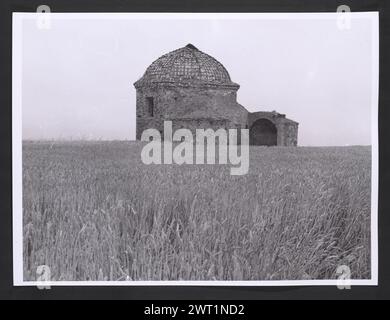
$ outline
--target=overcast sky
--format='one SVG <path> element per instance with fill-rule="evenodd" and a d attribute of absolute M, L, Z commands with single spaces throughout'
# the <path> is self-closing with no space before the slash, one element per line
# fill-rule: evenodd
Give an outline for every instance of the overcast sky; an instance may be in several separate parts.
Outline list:
<path fill-rule="evenodd" d="M 238 101 L 250 111 L 269 111 L 276 110 L 299 123 L 298 145 L 341 145 L 370 144 L 370 125 L 372 84 L 371 20 L 366 18 L 353 18 L 350 30 L 339 30 L 335 19 L 224 19 L 220 20 L 200 19 L 156 19 L 150 20 L 126 18 L 122 15 L 122 19 L 69 19 L 57 18 L 51 21 L 51 29 L 38 29 L 35 19 L 25 19 L 23 23 L 22 88 L 23 139 L 135 139 L 135 90 L 132 84 L 140 78 L 148 66 L 161 55 L 191 43 L 204 52 L 216 58 L 226 67 L 233 81 L 241 85 L 238 94 Z"/>

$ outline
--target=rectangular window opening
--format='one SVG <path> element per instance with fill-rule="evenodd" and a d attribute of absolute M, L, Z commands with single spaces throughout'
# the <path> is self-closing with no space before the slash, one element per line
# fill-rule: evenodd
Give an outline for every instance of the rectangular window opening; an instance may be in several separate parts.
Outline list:
<path fill-rule="evenodd" d="M 152 97 L 146 97 L 147 106 L 148 114 L 151 118 L 152 117 L 154 116 L 154 98 Z"/>

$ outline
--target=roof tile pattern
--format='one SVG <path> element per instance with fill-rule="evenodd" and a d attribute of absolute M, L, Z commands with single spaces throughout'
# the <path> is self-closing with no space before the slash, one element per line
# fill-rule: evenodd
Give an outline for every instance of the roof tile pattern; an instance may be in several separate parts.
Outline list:
<path fill-rule="evenodd" d="M 223 85 L 237 85 L 231 81 L 231 80 L 228 72 L 223 65 L 214 58 L 209 55 L 204 53 L 189 43 L 188 45 L 168 53 L 155 60 L 147 69 L 142 78 L 136 82 L 136 85 L 146 85 L 156 83 L 175 83 L 200 84 Z"/>

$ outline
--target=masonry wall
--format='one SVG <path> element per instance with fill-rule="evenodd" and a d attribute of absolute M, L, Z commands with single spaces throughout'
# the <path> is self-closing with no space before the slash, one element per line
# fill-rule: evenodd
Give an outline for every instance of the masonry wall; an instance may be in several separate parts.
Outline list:
<path fill-rule="evenodd" d="M 272 122 L 275 126 L 277 130 L 277 146 L 297 146 L 298 123 L 295 122 L 286 118 L 284 114 L 280 114 L 276 112 L 255 112 L 248 114 L 248 127 L 250 128 L 257 120 L 262 119 L 266 119 Z"/>
<path fill-rule="evenodd" d="M 182 128 L 189 129 L 195 139 L 196 129 L 211 129 L 215 131 L 219 129 L 228 129 L 234 127 L 229 121 L 225 120 L 201 119 L 170 119 L 172 122 L 172 129 L 173 133 L 177 130 Z M 166 121 L 168 119 L 143 119 L 139 121 L 139 126 L 136 128 L 139 128 L 139 138 L 140 140 L 143 131 L 150 128 L 157 129 L 160 133 L 162 140 L 164 137 L 164 120 Z"/>
<path fill-rule="evenodd" d="M 189 87 L 177 85 L 157 84 L 137 88 L 136 115 L 137 113 L 136 130 L 136 138 L 140 140 L 143 131 L 150 128 L 154 128 L 158 130 L 162 133 L 164 120 L 169 120 L 173 121 L 173 130 L 184 128 L 190 129 L 194 136 L 196 129 L 201 128 L 205 129 L 210 128 L 214 130 L 221 128 L 228 129 L 235 128 L 239 129 L 244 128 L 251 128 L 255 121 L 259 119 L 266 119 L 272 122 L 276 126 L 277 132 L 277 146 L 297 146 L 298 123 L 286 118 L 284 114 L 280 114 L 276 112 L 256 112 L 250 113 L 236 101 L 238 86 L 220 86 L 216 87 L 202 85 Z M 148 98 L 153 98 L 153 116 L 151 116 L 148 104 Z"/>
<path fill-rule="evenodd" d="M 286 140 L 285 145 L 288 146 L 297 146 L 298 136 L 298 124 L 288 124 L 285 128 L 286 132 L 285 134 Z"/>
<path fill-rule="evenodd" d="M 143 130 L 153 127 L 161 131 L 163 127 L 163 120 L 173 120 L 174 126 L 181 127 L 185 127 L 193 131 L 197 128 L 210 128 L 214 129 L 225 128 L 245 128 L 247 117 L 247 111 L 236 102 L 236 95 L 237 87 L 221 87 L 217 88 L 209 87 L 184 87 L 156 86 L 137 88 L 137 139 L 140 139 Z M 153 98 L 153 118 L 150 114 L 147 98 Z"/>

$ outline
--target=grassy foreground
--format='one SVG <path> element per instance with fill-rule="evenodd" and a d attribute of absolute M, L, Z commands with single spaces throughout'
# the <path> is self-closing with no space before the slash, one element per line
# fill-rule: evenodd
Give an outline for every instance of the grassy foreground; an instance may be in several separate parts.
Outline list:
<path fill-rule="evenodd" d="M 36 267 L 44 264 L 50 266 L 52 280 L 267 280 L 324 279 L 336 278 L 336 267 L 342 264 L 349 265 L 354 279 L 370 279 L 370 207 L 371 147 L 298 148 L 280 147 L 250 147 L 250 173 L 242 176 L 230 176 L 230 165 L 143 165 L 140 159 L 142 144 L 134 142 L 23 142 L 23 236 L 24 280 L 36 280 Z"/>

